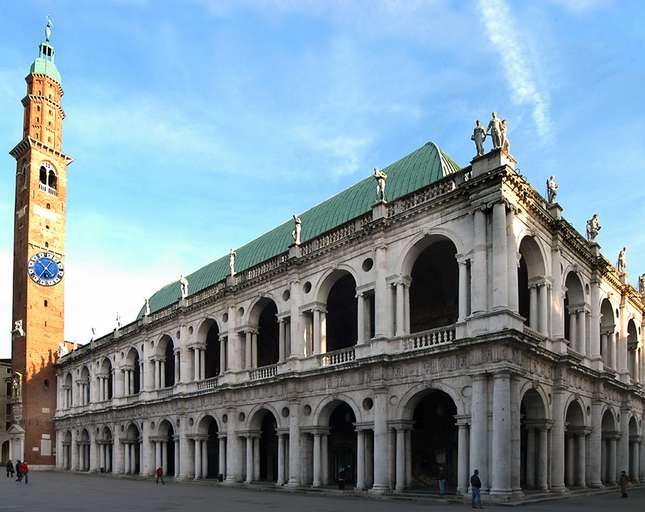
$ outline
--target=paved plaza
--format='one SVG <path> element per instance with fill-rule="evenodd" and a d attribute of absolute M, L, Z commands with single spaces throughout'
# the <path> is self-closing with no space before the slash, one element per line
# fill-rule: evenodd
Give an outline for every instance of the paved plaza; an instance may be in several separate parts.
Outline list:
<path fill-rule="evenodd" d="M 230 488 L 215 484 L 188 483 L 161 485 L 157 486 L 153 481 L 143 481 L 49 472 L 30 472 L 31 481 L 27 486 L 5 478 L 0 479 L 0 508 L 3 512 L 60 511 L 70 512 L 79 511 L 98 512 L 112 510 L 122 512 L 134 511 L 146 512 L 223 510 L 227 512 L 269 512 L 273 510 L 307 512 L 390 512 L 418 512 L 429 509 L 438 512 L 464 510 L 470 510 L 470 506 L 457 503 L 445 503 L 428 500 L 377 499 L 292 493 L 239 488 Z M 614 509 L 621 512 L 641 511 L 645 509 L 645 489 L 634 489 L 627 500 L 623 500 L 615 493 L 578 497 L 521 506 L 521 510 L 545 512 L 562 511 L 570 512 Z M 509 510 L 508 507 L 492 506 L 486 510 Z"/>

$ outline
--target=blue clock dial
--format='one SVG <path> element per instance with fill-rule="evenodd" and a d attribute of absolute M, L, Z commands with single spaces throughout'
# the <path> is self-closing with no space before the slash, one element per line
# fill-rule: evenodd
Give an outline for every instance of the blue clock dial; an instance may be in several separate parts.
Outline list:
<path fill-rule="evenodd" d="M 28 271 L 29 275 L 34 282 L 43 286 L 52 286 L 57 284 L 61 281 L 64 274 L 63 265 L 59 256 L 49 252 L 40 252 L 31 257 L 28 264 Z"/>

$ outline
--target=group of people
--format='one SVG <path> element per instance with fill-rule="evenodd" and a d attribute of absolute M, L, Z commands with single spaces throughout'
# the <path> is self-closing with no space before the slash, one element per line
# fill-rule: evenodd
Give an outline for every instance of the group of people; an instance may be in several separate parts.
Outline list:
<path fill-rule="evenodd" d="M 16 482 L 21 482 L 24 480 L 24 484 L 28 484 L 28 477 L 29 469 L 27 463 L 23 461 L 17 460 L 14 468 L 14 465 L 10 459 L 6 464 L 6 474 L 7 478 L 13 478 L 14 473 L 16 477 Z"/>

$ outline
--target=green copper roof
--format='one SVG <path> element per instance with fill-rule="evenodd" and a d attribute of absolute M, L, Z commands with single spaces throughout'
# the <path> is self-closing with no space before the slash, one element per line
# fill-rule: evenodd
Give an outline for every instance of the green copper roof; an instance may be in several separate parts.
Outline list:
<path fill-rule="evenodd" d="M 54 59 L 55 50 L 47 41 L 39 44 L 39 55 L 30 66 L 29 74 L 42 74 L 47 76 L 56 81 L 59 85 L 62 84 L 61 80 L 61 76 L 55 64 Z"/>
<path fill-rule="evenodd" d="M 388 177 L 386 187 L 386 200 L 392 201 L 420 189 L 461 169 L 461 166 L 444 153 L 433 142 L 428 143 L 384 169 Z M 377 200 L 375 180 L 370 176 L 300 215 L 302 222 L 301 240 L 303 243 L 369 212 Z M 289 220 L 258 238 L 237 249 L 236 272 L 240 273 L 247 269 L 285 252 L 293 242 L 292 238 L 293 222 Z M 228 254 L 187 276 L 189 284 L 189 294 L 193 294 L 226 279 L 229 272 L 228 263 Z M 177 302 L 180 296 L 180 287 L 177 281 L 160 289 L 149 299 L 151 313 Z M 143 307 L 138 316 L 143 316 Z"/>

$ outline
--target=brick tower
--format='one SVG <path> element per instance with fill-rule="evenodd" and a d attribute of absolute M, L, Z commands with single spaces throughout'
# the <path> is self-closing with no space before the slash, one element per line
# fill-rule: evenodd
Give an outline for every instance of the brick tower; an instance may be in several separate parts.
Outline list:
<path fill-rule="evenodd" d="M 64 288 L 63 271 L 65 236 L 67 165 L 73 160 L 61 151 L 63 118 L 61 77 L 54 63 L 55 50 L 50 43 L 52 25 L 48 18 L 44 41 L 39 46 L 39 55 L 32 64 L 27 79 L 27 95 L 21 100 L 24 107 L 23 139 L 9 152 L 17 161 L 16 176 L 14 235 L 12 368 L 22 380 L 22 413 L 20 423 L 25 432 L 23 456 L 27 462 L 37 466 L 54 466 L 54 429 L 52 420 L 56 406 L 56 377 L 54 365 L 59 345 L 64 339 Z"/>

